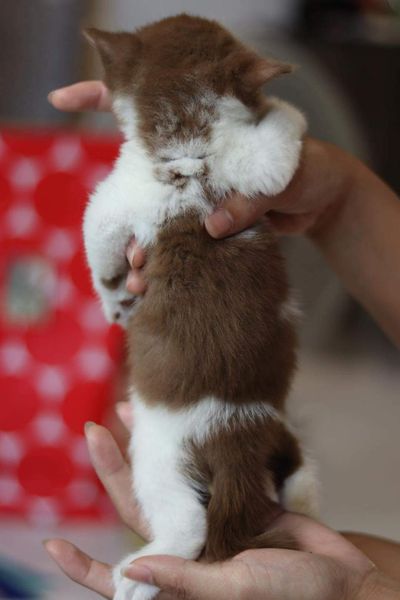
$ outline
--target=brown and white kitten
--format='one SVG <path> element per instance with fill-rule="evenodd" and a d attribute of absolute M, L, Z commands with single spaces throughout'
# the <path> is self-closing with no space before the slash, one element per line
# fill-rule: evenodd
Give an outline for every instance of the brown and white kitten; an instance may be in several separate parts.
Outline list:
<path fill-rule="evenodd" d="M 251 198 L 259 193 L 276 194 L 286 187 L 298 165 L 305 125 L 304 117 L 289 104 L 263 96 L 262 86 L 273 77 L 290 71 L 290 66 L 258 56 L 215 22 L 182 14 L 145 27 L 133 33 L 111 33 L 90 29 L 86 34 L 100 53 L 115 112 L 126 138 L 112 173 L 93 193 L 85 214 L 84 231 L 88 261 L 108 319 L 126 325 L 132 376 L 131 395 L 135 426 L 130 449 L 134 476 L 134 492 L 148 521 L 152 541 L 139 552 L 127 557 L 114 569 L 115 600 L 148 600 L 155 597 L 158 588 L 126 580 L 120 568 L 142 555 L 169 554 L 195 559 L 202 553 L 208 561 L 224 560 L 247 548 L 284 547 L 289 542 L 278 532 L 266 530 L 277 514 L 277 500 L 287 508 L 313 514 L 316 502 L 316 483 L 312 467 L 287 423 L 283 409 L 297 359 L 294 314 L 282 259 L 274 236 L 264 224 L 220 241 L 210 238 L 204 227 L 204 220 L 230 191 L 238 191 Z M 144 274 L 149 285 L 144 298 L 132 298 L 124 288 L 127 269 L 125 251 L 132 234 L 146 250 L 147 258 Z"/>

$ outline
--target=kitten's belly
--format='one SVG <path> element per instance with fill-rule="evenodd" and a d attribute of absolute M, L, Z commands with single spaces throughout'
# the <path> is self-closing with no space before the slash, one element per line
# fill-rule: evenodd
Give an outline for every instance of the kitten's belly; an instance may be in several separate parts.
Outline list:
<path fill-rule="evenodd" d="M 133 470 L 135 495 L 147 520 L 152 526 L 153 532 L 163 528 L 164 514 L 162 510 L 163 497 L 176 506 L 174 517 L 177 522 L 173 525 L 178 531 L 182 512 L 188 509 L 182 505 L 182 500 L 187 493 L 188 481 L 183 472 L 183 467 L 186 458 L 185 453 L 184 440 L 190 438 L 192 431 L 190 426 L 187 411 L 172 412 L 163 407 L 147 407 L 138 394 L 133 394 L 132 398 L 134 417 L 134 433 L 131 440 L 130 449 Z"/>

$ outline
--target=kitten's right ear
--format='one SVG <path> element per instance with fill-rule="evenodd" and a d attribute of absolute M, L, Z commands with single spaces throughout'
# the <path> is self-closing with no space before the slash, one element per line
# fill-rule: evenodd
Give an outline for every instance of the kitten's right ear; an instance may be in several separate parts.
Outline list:
<path fill-rule="evenodd" d="M 93 28 L 87 28 L 82 32 L 91 45 L 97 49 L 105 69 L 109 68 L 125 59 L 130 58 L 134 55 L 138 55 L 141 44 L 139 39 L 134 33 L 120 32 L 109 32 Z"/>

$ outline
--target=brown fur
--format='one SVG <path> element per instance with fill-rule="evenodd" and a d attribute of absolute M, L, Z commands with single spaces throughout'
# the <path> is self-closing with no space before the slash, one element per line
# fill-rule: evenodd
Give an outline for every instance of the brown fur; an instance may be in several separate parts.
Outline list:
<path fill-rule="evenodd" d="M 285 479 L 293 473 L 301 464 L 301 455 L 298 443 L 282 422 L 269 418 L 260 419 L 256 422 L 245 424 L 233 418 L 225 430 L 211 436 L 201 445 L 192 443 L 188 471 L 196 489 L 207 504 L 208 535 L 204 555 L 206 560 L 211 561 L 228 559 L 246 549 L 268 547 L 295 548 L 297 543 L 291 537 L 273 529 L 268 529 L 282 509 L 268 497 L 275 490 L 280 491 Z"/>
<path fill-rule="evenodd" d="M 296 334 L 293 325 L 280 314 L 282 305 L 288 298 L 288 287 L 283 262 L 275 239 L 265 226 L 260 226 L 254 239 L 237 236 L 217 241 L 208 235 L 199 214 L 194 210 L 166 222 L 152 247 L 147 249 L 147 260 L 144 271 L 149 287 L 129 325 L 129 357 L 135 388 L 147 403 L 165 405 L 171 410 L 182 409 L 208 396 L 239 405 L 264 401 L 282 412 L 295 367 Z M 106 71 L 106 81 L 113 92 L 133 98 L 139 115 L 139 132 L 151 154 L 156 154 L 169 140 L 180 141 L 195 137 L 208 138 L 214 106 L 210 100 L 198 105 L 192 101 L 207 89 L 218 95 L 233 95 L 251 109 L 255 122 L 265 115 L 268 105 L 260 87 L 272 77 L 290 70 L 288 66 L 258 56 L 216 23 L 198 18 L 180 15 L 143 28 L 132 34 L 89 31 L 87 36 L 98 46 Z M 200 445 L 192 443 L 185 469 L 208 508 L 208 537 L 204 553 L 208 560 L 225 559 L 247 548 L 264 546 L 293 547 L 292 540 L 274 532 L 262 533 L 279 511 L 267 493 L 281 488 L 285 479 L 301 465 L 301 454 L 297 441 L 281 422 L 271 417 L 251 423 L 232 420 L 228 428 L 217 432 Z M 186 182 L 182 174 L 162 169 L 159 155 L 156 176 L 184 190 Z M 207 171 L 197 175 L 211 204 L 219 202 L 207 188 Z"/>
<path fill-rule="evenodd" d="M 172 408 L 181 408 L 206 396 L 213 396 L 229 402 L 244 403 L 267 401 L 278 409 L 282 409 L 295 365 L 295 333 L 291 324 L 279 316 L 280 307 L 287 297 L 288 289 L 283 269 L 283 262 L 272 234 L 260 228 L 256 238 L 250 241 L 237 236 L 218 241 L 208 235 L 198 216 L 192 213 L 168 223 L 160 233 L 154 247 L 149 250 L 144 274 L 148 282 L 147 292 L 129 328 L 130 358 L 133 367 L 135 387 L 148 403 L 163 403 Z"/>

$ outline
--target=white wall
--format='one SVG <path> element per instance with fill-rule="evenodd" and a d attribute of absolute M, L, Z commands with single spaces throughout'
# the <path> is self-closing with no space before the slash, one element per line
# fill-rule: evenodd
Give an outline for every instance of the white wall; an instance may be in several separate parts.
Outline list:
<path fill-rule="evenodd" d="M 158 19 L 181 12 L 185 12 L 218 20 L 227 25 L 236 29 L 258 27 L 269 24 L 276 25 L 285 25 L 290 23 L 299 0 L 146 0 L 97 0 L 94 17 L 96 21 L 94 25 L 111 29 L 122 29 L 129 30 Z"/>

